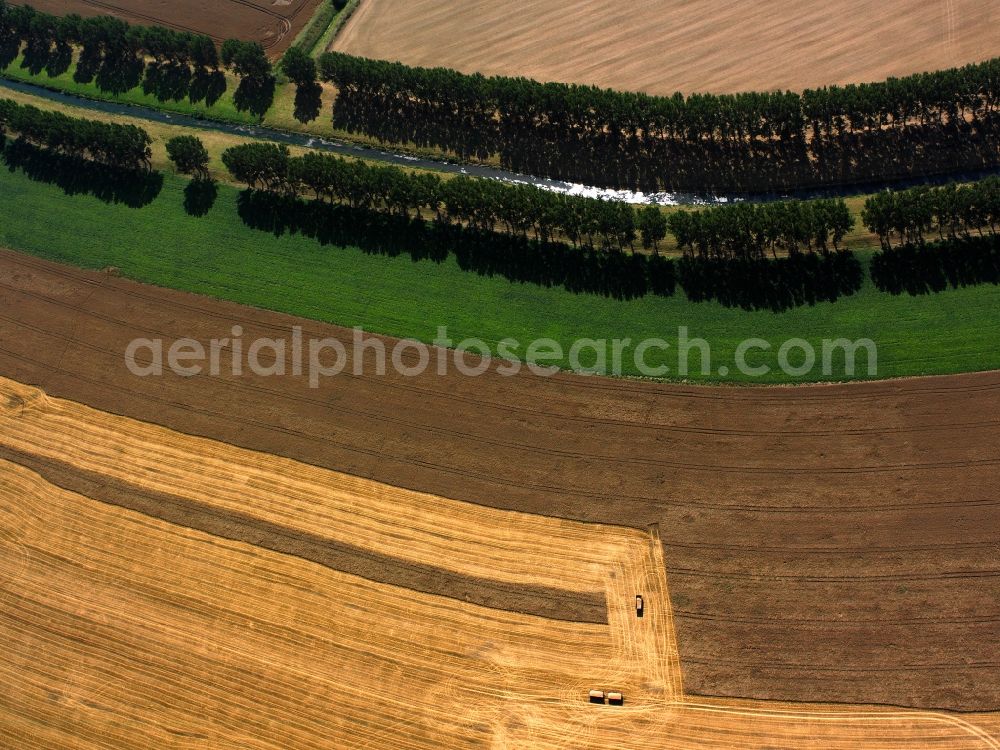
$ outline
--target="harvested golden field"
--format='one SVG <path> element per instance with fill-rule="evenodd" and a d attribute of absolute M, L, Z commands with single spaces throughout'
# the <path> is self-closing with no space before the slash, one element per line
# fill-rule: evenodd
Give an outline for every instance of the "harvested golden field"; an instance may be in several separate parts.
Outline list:
<path fill-rule="evenodd" d="M 418 493 L 183 434 L 47 396 L 39 390 L 0 378 L 0 638 L 6 653 L 0 665 L 0 746 L 23 748 L 183 747 L 188 748 L 890 748 L 998 748 L 996 715 L 689 698 L 684 694 L 661 543 L 655 528 L 648 532 L 492 509 Z M 309 535 L 368 554 L 484 581 L 546 588 L 555 596 L 601 596 L 607 605 L 604 622 L 582 622 L 518 613 L 372 580 L 267 547 L 282 536 Z M 170 505 L 209 508 L 219 526 L 209 533 L 196 513 L 164 520 Z M 591 688 L 623 690 L 625 706 L 592 705 L 586 695 Z M 161 498 L 142 513 L 127 507 L 131 496 Z M 636 617 L 634 595 L 645 594 L 645 617 Z M 103 499 L 86 496 L 66 486 L 92 487 Z"/>
<path fill-rule="evenodd" d="M 682 0 L 543 0 L 511 6 L 486 0 L 364 0 L 333 46 L 337 50 L 367 57 L 397 60 L 413 65 L 451 67 L 467 72 L 526 76 L 541 80 L 583 83 L 655 94 L 808 88 L 831 84 L 875 80 L 982 60 L 1000 54 L 995 32 L 1000 19 L 1000 4 L 994 0 L 888 0 L 878 3 L 856 0 L 804 3 L 791 0 Z"/>
<path fill-rule="evenodd" d="M 370 360 L 361 377 L 348 372 L 311 390 L 305 377 L 212 376 L 136 378 L 122 365 L 122 353 L 135 337 L 211 340 L 241 325 L 246 339 L 286 336 L 297 325 L 310 337 L 352 340 L 348 329 L 159 288 L 0 251 L 0 374 L 41 387 L 51 395 L 178 431 L 415 491 L 506 510 L 644 530 L 658 524 L 668 570 L 687 693 L 788 702 L 889 705 L 931 710 L 996 711 L 999 707 L 1000 577 L 996 553 L 1000 540 L 1000 455 L 1000 372 L 807 388 L 710 388 L 572 376 L 504 378 L 494 373 L 478 378 L 376 374 Z M 83 482 L 77 473 L 56 482 L 77 492 L 220 535 L 311 560 L 364 578 L 525 614 L 606 624 L 605 597 L 475 579 L 382 556 L 350 554 L 350 547 L 242 520 L 238 529 L 211 509 L 113 484 L 98 474 Z M 35 469 L 53 477 L 53 466 Z"/>

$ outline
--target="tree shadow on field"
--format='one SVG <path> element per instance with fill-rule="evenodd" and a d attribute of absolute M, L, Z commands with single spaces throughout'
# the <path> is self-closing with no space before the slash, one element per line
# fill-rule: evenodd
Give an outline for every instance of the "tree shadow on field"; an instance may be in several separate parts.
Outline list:
<path fill-rule="evenodd" d="M 294 115 L 297 120 L 303 123 L 307 123 L 317 119 L 321 113 L 323 87 L 318 83 L 314 82 L 310 84 L 297 86 L 294 103 Z"/>
<path fill-rule="evenodd" d="M 462 270 L 488 277 L 498 276 L 517 283 L 530 283 L 545 287 L 562 287 L 574 293 L 588 293 L 623 300 L 654 294 L 667 297 L 675 292 L 674 263 L 661 256 L 648 256 L 574 248 L 562 243 L 542 242 L 524 237 L 470 229 L 460 226 L 342 205 L 301 199 L 262 191 L 246 190 L 239 196 L 238 209 L 241 218 L 248 227 L 276 235 L 297 234 L 314 239 L 320 244 L 359 248 L 366 253 L 396 257 L 407 253 L 414 262 L 428 260 L 441 264 L 452 255 Z"/>
<path fill-rule="evenodd" d="M 46 72 L 49 77 L 55 78 L 67 72 L 71 68 L 73 57 L 73 49 L 68 43 L 60 42 L 55 45 L 46 67 Z"/>
<path fill-rule="evenodd" d="M 89 194 L 107 203 L 121 204 L 134 208 L 142 207 L 152 202 L 161 192 L 164 177 L 159 172 L 129 171 L 92 162 L 85 159 L 52 153 L 19 140 L 11 143 L 3 150 L 3 159 L 11 173 L 19 169 L 32 180 L 58 186 L 68 195 Z"/>
<path fill-rule="evenodd" d="M 986 284 L 1000 284 L 1000 236 L 988 236 L 960 238 L 923 245 L 908 245 L 881 251 L 874 256 L 871 269 L 873 280 L 878 290 L 896 295 L 906 293 L 912 296 L 924 295 L 962 287 Z"/>
<path fill-rule="evenodd" d="M 129 51 L 120 51 L 116 54 L 106 53 L 96 75 L 95 82 L 98 88 L 103 92 L 120 95 L 137 87 L 142 81 L 145 68 L 143 61 L 136 55 Z"/>
<path fill-rule="evenodd" d="M 51 43 L 48 39 L 42 40 L 31 39 L 24 47 L 23 56 L 20 67 L 33 76 L 37 76 L 45 69 L 48 64 L 51 53 Z"/>
<path fill-rule="evenodd" d="M 171 101 L 180 101 L 188 97 L 191 87 L 192 72 L 190 66 L 186 64 L 163 63 L 151 62 L 147 65 L 142 87 L 145 94 L 152 95 L 160 102 Z"/>
<path fill-rule="evenodd" d="M 20 67 L 33 75 L 38 75 L 45 71 L 49 77 L 56 77 L 66 72 L 72 63 L 72 47 L 64 41 L 52 41 L 48 39 L 42 40 L 31 40 L 24 48 L 22 61 Z M 5 59 L 8 53 L 0 52 L 0 68 L 6 68 L 11 62 Z"/>
<path fill-rule="evenodd" d="M 238 111 L 247 111 L 259 118 L 263 118 L 272 105 L 276 87 L 276 80 L 272 75 L 262 78 L 246 77 L 242 79 L 233 97 L 234 105 Z"/>
<path fill-rule="evenodd" d="M 685 257 L 678 263 L 680 282 L 689 299 L 696 302 L 714 300 L 728 307 L 737 307 L 747 310 L 768 310 L 777 312 L 825 301 L 832 302 L 860 291 L 865 275 L 860 263 L 851 251 L 843 250 L 837 252 L 821 254 L 797 254 L 776 260 L 744 260 L 692 257 Z"/>
<path fill-rule="evenodd" d="M 6 69 L 17 57 L 20 51 L 21 43 L 20 38 L 10 33 L 7 33 L 0 37 L 0 70 Z"/>
<path fill-rule="evenodd" d="M 189 98 L 192 103 L 205 102 L 206 106 L 212 107 L 224 94 L 227 88 L 225 75 L 220 70 L 213 70 L 197 69 L 191 79 L 189 93 Z"/>
<path fill-rule="evenodd" d="M 211 179 L 197 178 L 189 182 L 184 191 L 185 198 L 184 203 L 184 209 L 187 214 L 194 217 L 204 217 L 214 205 L 218 195 L 218 188 L 216 182 Z"/>
<path fill-rule="evenodd" d="M 93 82 L 102 63 L 102 58 L 99 50 L 95 44 L 82 49 L 79 55 L 76 68 L 73 75 L 74 82 L 82 84 L 88 84 Z"/>

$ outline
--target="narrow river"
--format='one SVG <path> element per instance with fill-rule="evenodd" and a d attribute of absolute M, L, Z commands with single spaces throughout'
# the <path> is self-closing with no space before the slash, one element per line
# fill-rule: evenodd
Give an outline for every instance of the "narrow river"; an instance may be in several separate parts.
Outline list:
<path fill-rule="evenodd" d="M 398 165 L 530 185 L 557 192 L 636 204 L 691 205 L 724 203 L 733 200 L 748 200 L 760 202 L 785 198 L 805 198 L 836 195 L 847 196 L 868 193 L 889 187 L 900 188 L 918 184 L 941 184 L 955 180 L 974 180 L 990 174 L 1000 173 L 998 169 L 972 173 L 949 174 L 913 181 L 897 181 L 818 191 L 812 190 L 794 191 L 786 195 L 765 195 L 730 197 L 672 193 L 649 193 L 599 188 L 532 176 L 480 165 L 456 163 L 400 154 L 372 147 L 300 133 L 288 132 L 261 126 L 252 126 L 198 118 L 137 105 L 95 100 L 0 77 L 0 89 L 5 88 L 63 104 L 112 115 L 126 116 L 147 121 L 182 126 L 202 130 L 246 136 L 274 142 Z"/>

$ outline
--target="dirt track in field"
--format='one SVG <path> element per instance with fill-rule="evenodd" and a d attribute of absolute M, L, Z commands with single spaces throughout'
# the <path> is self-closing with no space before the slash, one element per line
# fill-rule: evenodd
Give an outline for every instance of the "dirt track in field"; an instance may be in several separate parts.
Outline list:
<path fill-rule="evenodd" d="M 56 15 L 75 13 L 84 16 L 113 15 L 135 25 L 158 25 L 207 35 L 219 42 L 232 38 L 260 42 L 271 57 L 276 57 L 290 46 L 295 37 L 307 22 L 322 0 L 33 0 L 29 3 L 14 0 L 15 4 L 29 4 L 39 10 Z"/>
<path fill-rule="evenodd" d="M 538 0 L 511 9 L 510 5 L 483 0 L 364 0 L 333 46 L 339 51 L 425 66 L 442 66 L 486 74 L 521 75 L 545 81 L 563 81 L 657 94 L 810 88 L 839 83 L 868 81 L 964 64 L 1000 54 L 994 31 L 1000 20 L 1000 4 L 989 0 L 891 0 L 875 3 L 864 0 L 833 0 L 819 4 L 782 0 Z"/>
<path fill-rule="evenodd" d="M 1000 609 L 1000 503 L 995 492 L 1000 478 L 1000 374 L 798 389 L 710 389 L 574 378 L 461 379 L 340 376 L 312 392 L 301 379 L 134 379 L 123 366 L 124 348 L 134 336 L 214 338 L 227 335 L 234 322 L 245 327 L 244 338 L 280 335 L 301 322 L 307 335 L 347 335 L 340 329 L 52 265 L 6 252 L 0 255 L 0 374 L 42 387 L 51 394 L 187 432 L 416 490 L 501 508 L 640 527 L 659 522 L 671 588 L 687 693 L 776 699 L 885 704 L 992 711 L 1000 707 Z"/>

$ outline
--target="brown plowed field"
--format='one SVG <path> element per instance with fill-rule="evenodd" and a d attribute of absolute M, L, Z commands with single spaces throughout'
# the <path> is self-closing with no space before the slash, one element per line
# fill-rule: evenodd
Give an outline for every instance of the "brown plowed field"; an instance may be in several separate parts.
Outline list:
<path fill-rule="evenodd" d="M 640 528 L 660 524 L 687 693 L 798 701 L 866 703 L 992 711 L 1000 707 L 1000 558 L 1000 506 L 996 488 L 1000 482 L 1000 373 L 844 386 L 786 389 L 712 389 L 570 377 L 473 378 L 340 376 L 311 391 L 302 378 L 134 378 L 123 366 L 123 351 L 133 337 L 225 337 L 235 322 L 245 327 L 244 337 L 287 335 L 293 323 L 304 325 L 306 335 L 349 336 L 341 329 L 53 265 L 7 252 L 0 255 L 0 374 L 42 387 L 50 394 L 186 432 L 423 492 L 494 507 Z"/>
<path fill-rule="evenodd" d="M 219 42 L 232 38 L 260 42 L 272 57 L 279 55 L 290 45 L 322 0 L 33 0 L 29 3 L 22 0 L 14 0 L 14 4 L 29 4 L 39 10 L 56 15 L 75 13 L 83 16 L 112 15 L 137 25 L 158 25 L 207 35 Z"/>
<path fill-rule="evenodd" d="M 528 76 L 539 80 L 578 83 L 657 94 L 810 88 L 840 83 L 868 81 L 965 64 L 1000 54 L 994 30 L 1000 21 L 1000 4 L 989 0 L 835 0 L 811 3 L 794 0 L 537 0 L 516 7 L 490 0 L 364 0 L 333 45 L 335 49 L 353 54 L 400 61 L 411 65 L 452 67 L 469 73 Z"/>

